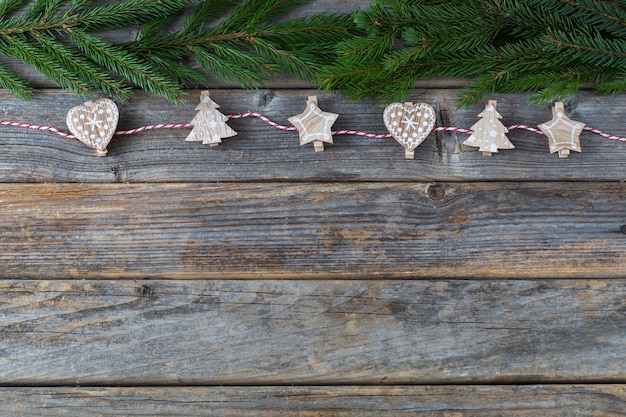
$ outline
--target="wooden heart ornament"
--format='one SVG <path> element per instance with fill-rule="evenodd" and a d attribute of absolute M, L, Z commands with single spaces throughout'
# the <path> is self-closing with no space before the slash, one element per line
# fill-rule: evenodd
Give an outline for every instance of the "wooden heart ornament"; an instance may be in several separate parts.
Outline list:
<path fill-rule="evenodd" d="M 98 156 L 105 156 L 107 152 L 106 148 L 115 132 L 119 117 L 119 113 L 116 105 L 112 100 L 106 99 L 100 99 L 93 102 L 90 101 L 69 110 L 66 119 L 67 126 L 71 133 L 79 140 L 90 147 L 96 149 Z"/>
<path fill-rule="evenodd" d="M 401 144 L 405 149 L 405 157 L 408 159 L 414 159 L 414 149 L 422 143 L 434 128 L 436 120 L 436 115 L 432 106 L 424 103 L 418 103 L 407 102 L 403 103 L 393 103 L 386 107 L 383 114 L 383 119 L 386 127 L 395 140 Z"/>

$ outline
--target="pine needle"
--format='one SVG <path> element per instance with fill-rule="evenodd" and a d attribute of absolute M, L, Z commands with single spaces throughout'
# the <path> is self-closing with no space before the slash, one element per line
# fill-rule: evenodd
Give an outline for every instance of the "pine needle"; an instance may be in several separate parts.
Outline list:
<path fill-rule="evenodd" d="M 313 80 L 323 63 L 335 58 L 335 45 L 351 36 L 354 27 L 349 16 L 321 15 L 285 21 L 282 15 L 307 2 L 300 0 L 123 0 L 94 5 L 90 0 L 2 0 L 0 4 L 0 55 L 10 56 L 32 66 L 57 85 L 80 95 L 91 95 L 98 91 L 123 99 L 128 98 L 134 86 L 152 92 L 175 102 L 183 101 L 186 83 L 204 84 L 211 75 L 252 88 L 259 86 L 274 74 L 287 71 L 306 80 Z M 0 67 L 0 87 L 10 89 L 22 97 L 28 97 L 30 92 L 25 81 L 5 68 Z M 139 28 L 136 40 L 117 44 L 107 40 L 107 32 L 130 27 Z M 182 21 L 182 29 L 171 33 L 173 23 Z"/>
<path fill-rule="evenodd" d="M 626 92 L 624 77 L 626 65 L 626 1 L 610 2 L 598 0 L 434 0 L 375 0 L 365 9 L 354 14 L 355 24 L 365 32 L 338 44 L 338 59 L 322 68 L 320 82 L 325 89 L 338 89 L 351 98 L 379 97 L 387 102 L 403 100 L 413 87 L 415 80 L 433 77 L 469 77 L 474 79 L 459 97 L 459 105 L 470 105 L 494 92 L 534 92 L 530 101 L 539 102 L 565 98 L 577 92 L 583 83 L 591 84 L 597 93 Z"/>

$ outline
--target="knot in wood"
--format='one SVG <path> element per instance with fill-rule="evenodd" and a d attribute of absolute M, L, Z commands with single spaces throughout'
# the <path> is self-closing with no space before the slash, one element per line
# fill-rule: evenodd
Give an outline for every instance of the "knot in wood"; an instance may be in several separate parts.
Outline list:
<path fill-rule="evenodd" d="M 154 299 L 157 297 L 155 288 L 154 287 L 148 284 L 144 284 L 136 290 L 139 296 L 143 298 Z"/>
<path fill-rule="evenodd" d="M 264 91 L 266 92 L 261 93 L 258 98 L 258 106 L 263 107 L 269 105 L 273 100 L 275 96 L 274 92 L 268 91 Z"/>
<path fill-rule="evenodd" d="M 626 234 L 626 224 L 624 224 L 620 226 L 620 231 L 625 234 Z"/>
<path fill-rule="evenodd" d="M 446 192 L 445 188 L 443 185 L 439 184 L 436 184 L 429 186 L 427 192 L 430 199 L 438 201 L 444 199 Z"/>

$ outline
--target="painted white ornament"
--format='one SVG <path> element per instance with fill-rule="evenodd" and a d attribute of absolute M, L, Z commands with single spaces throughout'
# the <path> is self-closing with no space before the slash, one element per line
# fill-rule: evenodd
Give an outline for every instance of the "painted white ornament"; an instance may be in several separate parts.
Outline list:
<path fill-rule="evenodd" d="M 309 96 L 306 108 L 303 112 L 288 119 L 291 124 L 299 131 L 300 145 L 305 145 L 313 141 L 315 152 L 324 151 L 324 143 L 333 143 L 333 139 L 331 129 L 339 114 L 332 113 L 323 111 L 319 108 L 318 103 L 317 96 Z"/>
<path fill-rule="evenodd" d="M 383 119 L 386 127 L 395 140 L 401 144 L 405 149 L 405 157 L 408 159 L 414 159 L 414 151 L 426 138 L 434 128 L 436 120 L 436 115 L 433 107 L 425 103 L 418 103 L 407 102 L 403 103 L 393 103 L 386 107 L 383 114 Z"/>
<path fill-rule="evenodd" d="M 96 149 L 98 156 L 105 156 L 107 152 L 106 148 L 113 136 L 117 127 L 119 116 L 118 108 L 113 100 L 107 99 L 100 99 L 93 102 L 90 101 L 70 109 L 67 114 L 66 121 L 67 126 L 71 133 L 79 140 L 90 147 Z"/>

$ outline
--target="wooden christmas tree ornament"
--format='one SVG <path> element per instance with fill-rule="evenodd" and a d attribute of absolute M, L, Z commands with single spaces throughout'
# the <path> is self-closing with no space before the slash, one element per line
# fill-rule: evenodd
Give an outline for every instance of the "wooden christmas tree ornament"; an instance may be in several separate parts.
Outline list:
<path fill-rule="evenodd" d="M 424 103 L 418 103 L 406 102 L 404 103 L 393 103 L 386 107 L 383 114 L 383 120 L 386 127 L 395 140 L 401 144 L 405 149 L 405 159 L 414 159 L 414 149 L 422 143 L 434 128 L 436 120 L 436 115 L 432 106 Z"/>
<path fill-rule="evenodd" d="M 316 96 L 309 96 L 305 111 L 288 119 L 291 124 L 298 129 L 300 141 L 300 145 L 304 145 L 313 142 L 315 151 L 317 152 L 324 151 L 324 143 L 332 144 L 333 140 L 331 128 L 339 115 L 334 113 L 324 112 L 319 108 Z"/>
<path fill-rule="evenodd" d="M 90 147 L 96 149 L 98 157 L 107 155 L 107 147 L 116 130 L 119 117 L 119 113 L 116 105 L 111 99 L 100 99 L 94 102 L 90 101 L 70 109 L 67 114 L 66 121 L 67 126 L 71 133 L 79 140 Z"/>
<path fill-rule="evenodd" d="M 228 117 L 217 110 L 220 106 L 211 99 L 209 95 L 209 91 L 202 91 L 199 104 L 195 109 L 198 113 L 191 122 L 193 126 L 192 130 L 186 138 L 185 141 L 202 141 L 203 144 L 207 144 L 211 146 L 217 146 L 222 142 L 221 139 L 237 135 L 237 132 L 227 125 Z"/>
<path fill-rule="evenodd" d="M 556 102 L 552 109 L 553 117 L 550 121 L 543 123 L 538 126 L 541 131 L 548 137 L 550 153 L 558 152 L 559 158 L 566 158 L 570 155 L 570 150 L 578 152 L 582 152 L 579 137 L 586 125 L 582 122 L 570 120 L 565 113 L 563 102 Z"/>
<path fill-rule="evenodd" d="M 479 150 L 486 156 L 491 156 L 493 152 L 498 152 L 499 149 L 513 149 L 514 145 L 509 141 L 505 134 L 509 132 L 507 128 L 498 120 L 503 118 L 496 110 L 497 101 L 490 99 L 483 112 L 478 115 L 481 119 L 470 128 L 474 131 L 471 135 L 463 144 L 468 146 L 479 147 Z"/>

